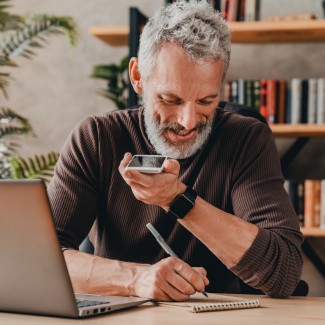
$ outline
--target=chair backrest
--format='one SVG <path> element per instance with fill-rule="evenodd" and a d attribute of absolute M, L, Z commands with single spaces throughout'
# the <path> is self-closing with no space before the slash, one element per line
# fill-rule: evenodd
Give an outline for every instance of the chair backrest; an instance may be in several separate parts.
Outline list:
<path fill-rule="evenodd" d="M 229 102 L 221 101 L 219 103 L 219 107 L 224 109 L 227 110 L 233 111 L 239 114 L 244 116 L 253 117 L 264 123 L 268 125 L 268 124 L 266 120 L 259 112 L 248 106 L 241 104 Z"/>

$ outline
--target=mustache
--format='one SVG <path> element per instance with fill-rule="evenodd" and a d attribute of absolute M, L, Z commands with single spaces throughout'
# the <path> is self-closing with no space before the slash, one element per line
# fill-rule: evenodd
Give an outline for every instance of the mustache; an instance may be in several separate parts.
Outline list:
<path fill-rule="evenodd" d="M 170 122 L 158 126 L 158 132 L 162 133 L 166 130 L 170 130 L 178 133 L 185 130 L 189 133 L 193 131 L 197 131 L 199 132 L 203 130 L 206 125 L 206 123 L 200 122 L 197 123 L 195 127 L 190 130 L 186 130 L 182 125 L 177 122 Z"/>

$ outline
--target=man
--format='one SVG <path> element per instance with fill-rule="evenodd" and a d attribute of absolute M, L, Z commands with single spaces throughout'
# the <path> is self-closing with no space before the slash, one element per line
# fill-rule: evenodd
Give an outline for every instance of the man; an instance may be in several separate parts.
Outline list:
<path fill-rule="evenodd" d="M 48 191 L 61 244 L 75 291 L 119 295 L 132 295 L 160 300 L 184 300 L 197 291 L 241 293 L 248 286 L 275 297 L 285 297 L 291 295 L 299 280 L 302 266 L 301 247 L 302 239 L 297 218 L 285 191 L 277 152 L 270 129 L 260 121 L 217 109 L 230 58 L 230 36 L 226 24 L 205 1 L 197 2 L 177 2 L 157 12 L 149 21 L 142 33 L 138 58 L 131 58 L 129 69 L 131 82 L 136 92 L 143 95 L 144 107 L 109 113 L 101 117 L 87 117 L 75 128 L 63 149 Z M 149 175 L 125 169 L 133 154 L 163 154 L 169 157 L 161 174 Z M 145 227 L 148 222 L 153 224 L 180 258 L 168 257 Z M 95 249 L 94 255 L 78 252 L 78 246 L 91 230 L 90 237 Z M 186 203 L 187 197 L 194 201 L 194 205 Z M 178 218 L 172 215 L 177 211 Z"/>

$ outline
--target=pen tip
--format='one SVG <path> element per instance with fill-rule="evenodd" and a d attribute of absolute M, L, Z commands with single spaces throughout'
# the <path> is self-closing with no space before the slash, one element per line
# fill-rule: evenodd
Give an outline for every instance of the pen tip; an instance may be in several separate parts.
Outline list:
<path fill-rule="evenodd" d="M 204 291 L 202 291 L 202 294 L 206 297 L 208 298 L 208 294 Z"/>

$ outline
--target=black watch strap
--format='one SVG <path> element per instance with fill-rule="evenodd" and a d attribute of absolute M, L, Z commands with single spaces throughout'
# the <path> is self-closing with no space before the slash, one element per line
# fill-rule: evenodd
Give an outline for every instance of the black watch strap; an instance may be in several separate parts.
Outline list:
<path fill-rule="evenodd" d="M 185 192 L 175 198 L 171 204 L 168 212 L 166 213 L 169 215 L 180 219 L 184 218 L 189 211 L 194 207 L 197 194 L 192 188 L 188 186 Z"/>

